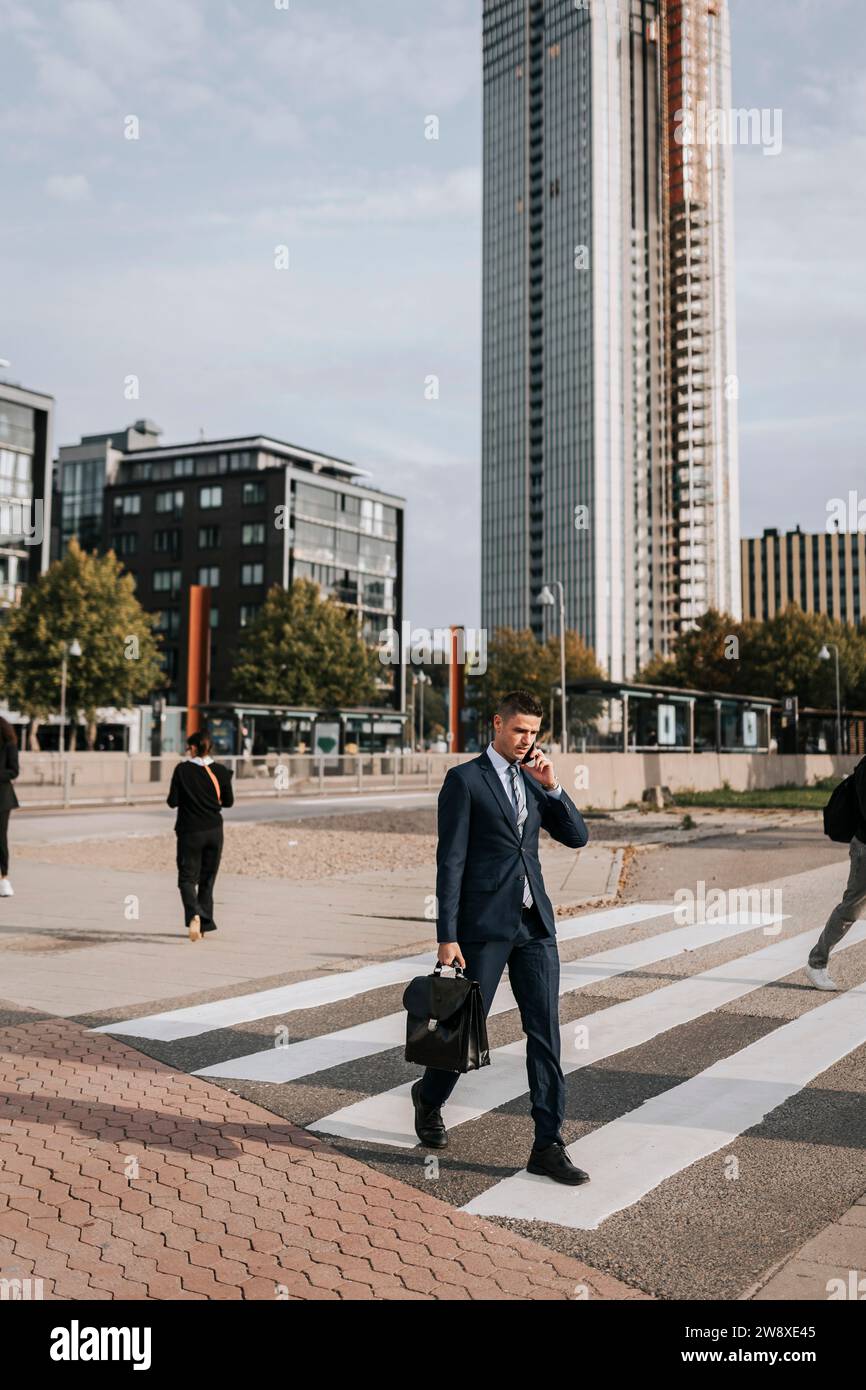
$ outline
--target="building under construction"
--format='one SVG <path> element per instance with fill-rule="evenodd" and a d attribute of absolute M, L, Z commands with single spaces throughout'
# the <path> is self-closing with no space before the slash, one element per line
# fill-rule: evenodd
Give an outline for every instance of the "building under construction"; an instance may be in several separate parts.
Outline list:
<path fill-rule="evenodd" d="M 564 584 L 567 626 L 580 633 L 613 679 L 625 679 L 712 605 L 740 616 L 740 578 L 731 179 L 727 121 L 713 118 L 730 110 L 730 51 L 726 0 L 484 0 L 484 229 L 482 510 L 482 625 L 531 628 L 540 639 L 555 631 L 556 609 L 537 603 L 542 586 L 558 579 Z"/>

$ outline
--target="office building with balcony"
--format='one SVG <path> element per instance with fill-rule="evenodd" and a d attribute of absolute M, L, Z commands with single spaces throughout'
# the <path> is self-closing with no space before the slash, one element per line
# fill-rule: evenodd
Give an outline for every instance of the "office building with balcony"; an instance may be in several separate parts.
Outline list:
<path fill-rule="evenodd" d="M 374 488 L 365 469 L 333 457 L 258 435 L 174 446 L 138 448 L 123 455 L 104 494 L 103 547 L 113 549 L 136 580 L 137 596 L 147 610 L 158 613 L 165 662 L 165 686 L 156 693 L 172 705 L 196 704 L 201 693 L 210 704 L 232 700 L 232 663 L 239 637 L 258 612 L 271 586 L 289 587 L 296 578 L 309 578 L 353 612 L 360 637 L 375 645 L 381 631 L 402 621 L 403 499 Z M 187 683 L 191 614 L 187 596 L 194 585 L 208 589 L 210 641 L 209 690 L 190 692 Z M 400 709 L 402 694 L 392 668 L 382 667 L 381 706 Z"/>
<path fill-rule="evenodd" d="M 730 69 L 727 0 L 485 0 L 483 11 L 484 159 L 483 178 L 482 625 L 530 628 L 540 640 L 555 631 L 556 609 L 536 602 L 544 584 L 563 582 L 567 626 L 582 635 L 612 679 L 626 679 L 712 605 L 737 613 L 740 603 L 730 150 L 693 139 L 698 109 L 729 106 Z"/>
<path fill-rule="evenodd" d="M 766 528 L 760 538 L 742 538 L 742 609 L 744 618 L 765 621 L 783 610 L 790 604 L 797 604 L 804 612 L 825 614 L 834 620 L 857 625 L 866 617 L 866 534 L 855 531 L 846 532 L 834 530 L 808 534 L 798 528 L 781 534 L 776 528 Z"/>
<path fill-rule="evenodd" d="M 0 379 L 0 608 L 18 604 L 24 586 L 47 568 L 49 560 L 51 520 L 53 400 L 51 396 Z"/>
<path fill-rule="evenodd" d="M 161 432 L 155 424 L 146 420 L 140 420 L 122 430 L 113 433 L 84 436 L 78 444 L 59 447 L 54 473 L 55 500 L 51 544 L 51 559 L 60 558 L 75 535 L 85 550 L 101 548 L 103 541 L 104 501 L 105 488 L 116 480 L 118 466 L 125 455 L 139 449 L 157 446 Z"/>

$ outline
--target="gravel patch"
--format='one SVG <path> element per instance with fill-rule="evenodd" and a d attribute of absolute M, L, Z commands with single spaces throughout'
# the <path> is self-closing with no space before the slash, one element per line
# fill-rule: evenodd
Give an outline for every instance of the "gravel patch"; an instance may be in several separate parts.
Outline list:
<path fill-rule="evenodd" d="M 225 822 L 224 848 L 220 871 L 257 878 L 287 877 L 295 881 L 314 881 L 346 873 L 413 868 L 434 868 L 436 847 L 435 822 L 432 831 L 427 828 L 430 811 L 375 813 L 363 818 L 343 815 L 310 820 L 248 824 Z M 92 839 L 66 844 L 41 843 L 15 846 L 14 857 L 52 864 L 89 865 L 112 870 L 174 872 L 176 865 L 176 837 L 172 831 L 156 836 L 137 836 L 119 840 Z"/>

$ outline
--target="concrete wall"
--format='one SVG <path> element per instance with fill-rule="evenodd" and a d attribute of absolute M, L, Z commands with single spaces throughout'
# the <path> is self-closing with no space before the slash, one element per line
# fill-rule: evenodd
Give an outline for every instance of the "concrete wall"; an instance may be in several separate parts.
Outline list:
<path fill-rule="evenodd" d="M 636 753 L 597 753 L 554 757 L 554 762 L 559 779 L 578 806 L 615 809 L 631 802 L 640 802 L 645 788 L 655 785 L 665 785 L 673 792 L 691 790 L 717 790 L 726 782 L 735 790 L 762 789 L 787 785 L 808 786 L 825 777 L 847 775 L 860 760 L 860 755 L 836 756 L 825 754 L 791 755 Z"/>
<path fill-rule="evenodd" d="M 726 781 L 735 791 L 788 785 L 807 786 L 824 777 L 846 775 L 859 762 L 859 755 L 837 757 L 825 754 L 789 755 L 638 753 L 597 753 L 553 756 L 559 780 L 580 808 L 616 809 L 640 801 L 646 787 L 664 785 L 673 791 L 720 789 Z M 322 775 L 312 756 L 269 755 L 264 758 L 219 757 L 234 770 L 236 796 L 308 795 L 382 791 L 438 791 L 449 767 L 477 756 L 425 754 L 329 757 Z M 58 754 L 21 752 L 21 774 L 15 785 L 22 806 L 117 802 L 136 803 L 165 799 L 176 756 L 167 754 L 159 761 L 145 754 L 93 753 Z M 289 776 L 277 779 L 277 767 L 282 767 Z"/>

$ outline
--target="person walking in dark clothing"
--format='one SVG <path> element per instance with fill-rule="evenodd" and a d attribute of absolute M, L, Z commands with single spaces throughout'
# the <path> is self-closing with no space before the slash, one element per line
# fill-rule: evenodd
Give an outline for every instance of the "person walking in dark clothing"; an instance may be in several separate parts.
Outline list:
<path fill-rule="evenodd" d="M 232 772 L 210 757 L 211 739 L 205 732 L 193 732 L 187 739 L 187 759 L 175 767 L 167 800 L 169 806 L 177 809 L 176 823 L 178 883 L 190 941 L 202 941 L 204 933 L 216 930 L 213 914 L 213 892 L 223 847 L 222 809 L 233 806 Z"/>
<path fill-rule="evenodd" d="M 518 689 L 503 696 L 493 717 L 494 737 L 483 754 L 448 770 L 439 795 L 436 893 L 438 958 L 442 966 L 458 965 L 480 985 L 484 1014 L 488 1014 L 506 965 L 526 1038 L 526 1062 L 535 1139 L 526 1170 L 572 1186 L 588 1181 L 588 1174 L 571 1163 L 561 1131 L 565 1115 L 565 1085 L 560 1056 L 559 988 L 560 968 L 554 910 L 543 883 L 538 844 L 542 827 L 556 842 L 577 850 L 589 841 L 584 819 L 557 780 L 553 767 L 536 743 L 544 710 L 533 693 Z M 449 1143 L 441 1112 L 461 1073 L 428 1067 L 411 1089 L 417 1137 L 428 1147 L 443 1148 Z"/>
<path fill-rule="evenodd" d="M 12 782 L 19 776 L 19 761 L 16 732 L 13 725 L 4 718 L 0 716 L 0 896 L 6 897 L 13 896 L 13 889 L 8 876 L 9 868 L 8 828 L 11 811 L 20 805 Z"/>
<path fill-rule="evenodd" d="M 828 968 L 830 953 L 858 918 L 866 915 L 866 757 L 854 769 L 854 793 L 856 800 L 856 816 L 849 851 L 850 865 L 848 881 L 842 899 L 832 911 L 818 939 L 810 951 L 806 968 L 807 978 L 816 989 L 834 991 L 840 988 L 830 975 Z"/>

